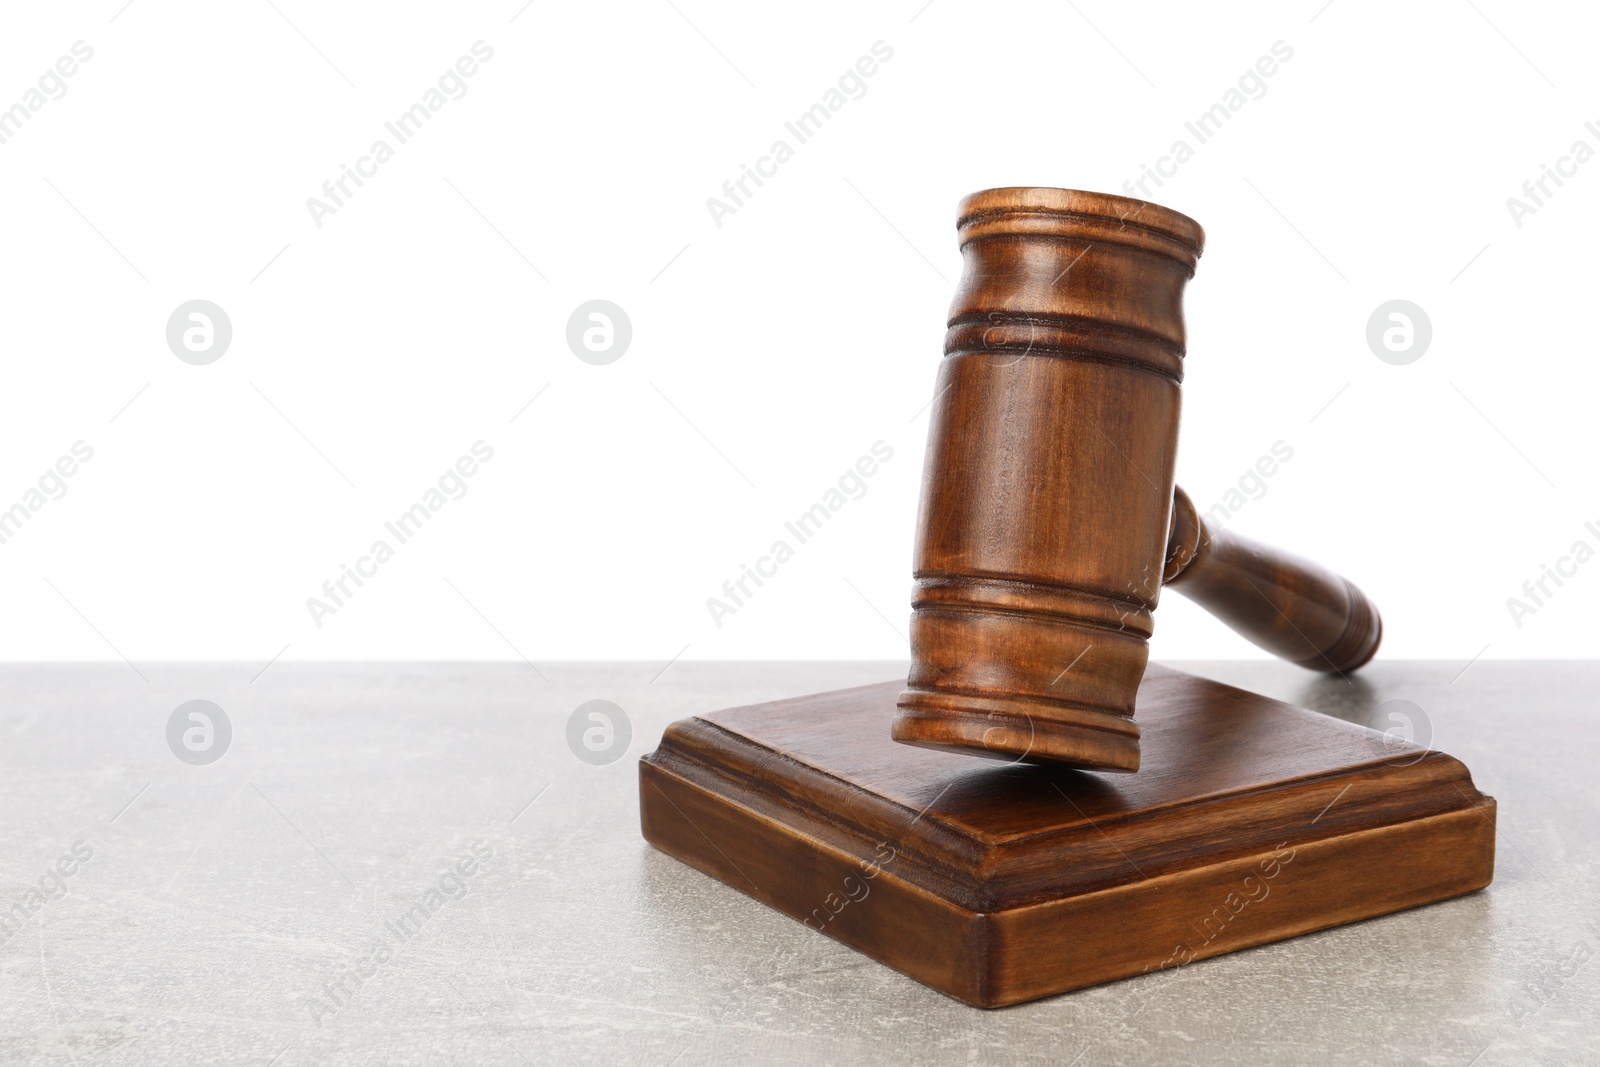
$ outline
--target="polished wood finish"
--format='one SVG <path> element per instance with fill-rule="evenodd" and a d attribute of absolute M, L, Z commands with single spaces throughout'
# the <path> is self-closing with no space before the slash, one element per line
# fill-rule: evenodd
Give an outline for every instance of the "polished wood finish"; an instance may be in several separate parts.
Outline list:
<path fill-rule="evenodd" d="M 1197 222 L 1142 200 L 1057 189 L 1013 188 L 976 193 L 961 204 L 958 227 L 965 268 L 953 301 L 931 420 L 915 548 L 910 672 L 891 727 L 893 739 L 908 745 L 1116 771 L 1138 770 L 1140 729 L 1133 717 L 1159 593 L 1166 578 L 1264 647 L 1318 669 L 1351 670 L 1376 650 L 1379 616 L 1352 585 L 1314 565 L 1208 528 L 1173 484 L 1185 343 L 1181 296 L 1205 241 Z"/>
<path fill-rule="evenodd" d="M 1164 582 L 1201 605 L 1262 648 L 1308 669 L 1343 674 L 1357 669 L 1372 659 L 1382 639 L 1381 619 L 1373 603 L 1350 581 L 1311 561 L 1253 541 L 1205 519 L 1181 489 L 1176 490 Z"/>
<path fill-rule="evenodd" d="M 1180 297 L 1204 244 L 1200 225 L 1176 212 L 1127 198 L 1064 190 L 1024 188 L 980 192 L 962 202 L 958 227 L 965 268 L 953 300 L 931 421 L 915 549 L 911 668 L 892 731 L 903 744 L 961 747 L 1009 758 L 1023 745 L 1032 757 L 1123 770 L 1138 768 L 1138 730 L 1131 718 L 1160 587 L 1169 530 L 1185 336 Z"/>
<path fill-rule="evenodd" d="M 883 963 L 969 1004 L 998 1007 L 1127 976 L 1174 968 L 1198 959 L 1471 892 L 1488 884 L 1493 874 L 1495 807 L 1457 760 L 1306 710 L 1159 666 L 1150 667 L 1138 691 L 1146 764 L 1138 775 L 1105 777 L 1057 766 L 1001 765 L 896 745 L 886 735 L 900 687 L 898 681 L 708 714 L 674 723 L 639 768 L 643 834 L 656 847 Z"/>

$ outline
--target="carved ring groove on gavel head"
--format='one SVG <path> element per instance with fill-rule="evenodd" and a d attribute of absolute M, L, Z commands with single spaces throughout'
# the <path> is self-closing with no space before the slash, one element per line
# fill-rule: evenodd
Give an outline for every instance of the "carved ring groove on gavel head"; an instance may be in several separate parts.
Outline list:
<path fill-rule="evenodd" d="M 1377 614 L 1353 586 L 1319 567 L 1208 528 L 1184 496 L 1174 510 L 1174 471 L 1185 347 L 1182 294 L 1204 246 L 1201 226 L 1176 211 L 1124 197 L 1048 188 L 1010 188 L 976 193 L 961 203 L 958 228 L 965 269 L 953 300 L 931 421 L 915 550 L 911 668 L 891 731 L 895 741 L 1010 759 L 1028 758 L 1125 772 L 1138 769 L 1140 732 L 1132 717 L 1164 577 L 1267 648 L 1309 666 L 1343 671 L 1366 661 L 1376 646 Z"/>

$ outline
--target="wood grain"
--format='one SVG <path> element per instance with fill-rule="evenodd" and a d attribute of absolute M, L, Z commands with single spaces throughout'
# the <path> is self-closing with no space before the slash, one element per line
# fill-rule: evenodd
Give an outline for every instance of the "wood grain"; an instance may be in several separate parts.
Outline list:
<path fill-rule="evenodd" d="M 1166 579 L 1257 643 L 1310 668 L 1347 672 L 1372 657 L 1382 631 L 1377 612 L 1353 585 L 1320 567 L 1209 526 L 1173 483 L 1186 339 L 1181 297 L 1205 242 L 1200 225 L 1171 209 L 1133 199 L 1060 189 L 1012 188 L 977 193 L 963 201 L 957 227 L 965 268 L 953 299 L 931 417 L 914 554 L 910 670 L 890 731 L 906 745 L 1117 771 L 1140 768 L 1140 728 L 1133 717 L 1160 591 Z"/>
<path fill-rule="evenodd" d="M 1382 622 L 1376 607 L 1353 583 L 1316 563 L 1249 539 L 1204 518 L 1180 487 L 1175 494 L 1165 579 L 1168 585 L 1192 599 L 1262 648 L 1307 669 L 1343 674 L 1357 669 L 1372 659 L 1382 639 Z"/>
<path fill-rule="evenodd" d="M 892 682 L 703 715 L 675 723 L 640 768 L 642 829 L 650 843 L 822 932 L 961 1000 L 988 1007 L 1019 1002 L 1470 892 L 1489 883 L 1493 870 L 1495 808 L 1459 761 L 1325 716 L 1155 665 L 1139 689 L 1146 764 L 1138 775 L 1109 777 L 1061 767 L 978 763 L 957 754 L 897 746 L 886 736 L 900 684 Z"/>
<path fill-rule="evenodd" d="M 954 296 L 930 425 L 913 568 L 912 664 L 892 732 L 907 745 L 957 747 L 1006 758 L 1023 742 L 1035 758 L 1123 770 L 1138 768 L 1138 728 L 1131 720 L 1160 589 L 1169 531 L 1185 337 L 1181 298 L 1205 239 L 1198 224 L 1174 211 L 1125 198 L 1062 189 L 995 189 L 966 198 L 957 224 L 965 271 Z"/>

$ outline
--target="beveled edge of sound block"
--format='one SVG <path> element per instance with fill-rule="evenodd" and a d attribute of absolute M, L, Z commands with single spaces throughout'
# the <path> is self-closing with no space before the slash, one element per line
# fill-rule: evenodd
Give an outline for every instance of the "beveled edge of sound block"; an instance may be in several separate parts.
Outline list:
<path fill-rule="evenodd" d="M 1439 752 L 1386 742 L 1373 731 L 1180 672 L 1153 666 L 1141 696 L 1141 713 L 1168 724 L 1165 746 L 1221 731 L 1209 765 L 1192 777 L 1156 759 L 1154 773 L 1107 778 L 1056 768 L 1000 768 L 976 775 L 960 769 L 993 764 L 896 746 L 884 736 L 898 681 L 679 720 L 640 764 L 642 833 L 658 849 L 940 991 L 976 1006 L 997 1007 L 1184 964 L 1231 951 L 1469 893 L 1488 885 L 1493 876 L 1495 801 L 1476 790 L 1463 764 Z M 1227 722 L 1304 742 L 1280 760 L 1272 746 L 1239 749 L 1245 735 L 1228 736 Z M 1251 783 L 1263 758 L 1289 770 L 1281 779 Z M 1066 803 L 1040 807 L 1043 784 L 1053 787 Z M 925 785 L 931 798 L 918 809 L 906 800 Z M 817 730 L 797 735 L 815 714 Z M 1147 747 L 1163 734 L 1147 729 Z"/>

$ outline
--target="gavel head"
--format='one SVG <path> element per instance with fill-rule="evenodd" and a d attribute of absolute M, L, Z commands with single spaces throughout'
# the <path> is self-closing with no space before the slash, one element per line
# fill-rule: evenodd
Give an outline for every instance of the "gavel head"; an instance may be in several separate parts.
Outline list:
<path fill-rule="evenodd" d="M 1203 229 L 1187 216 L 1140 200 L 1050 188 L 1007 188 L 976 193 L 961 203 L 958 228 L 965 269 L 954 298 L 932 412 L 915 551 L 910 673 L 892 728 L 893 739 L 907 744 L 1121 771 L 1138 769 L 1140 732 L 1132 717 L 1161 583 L 1172 506 L 1185 336 L 1181 294 L 1203 248 Z"/>

